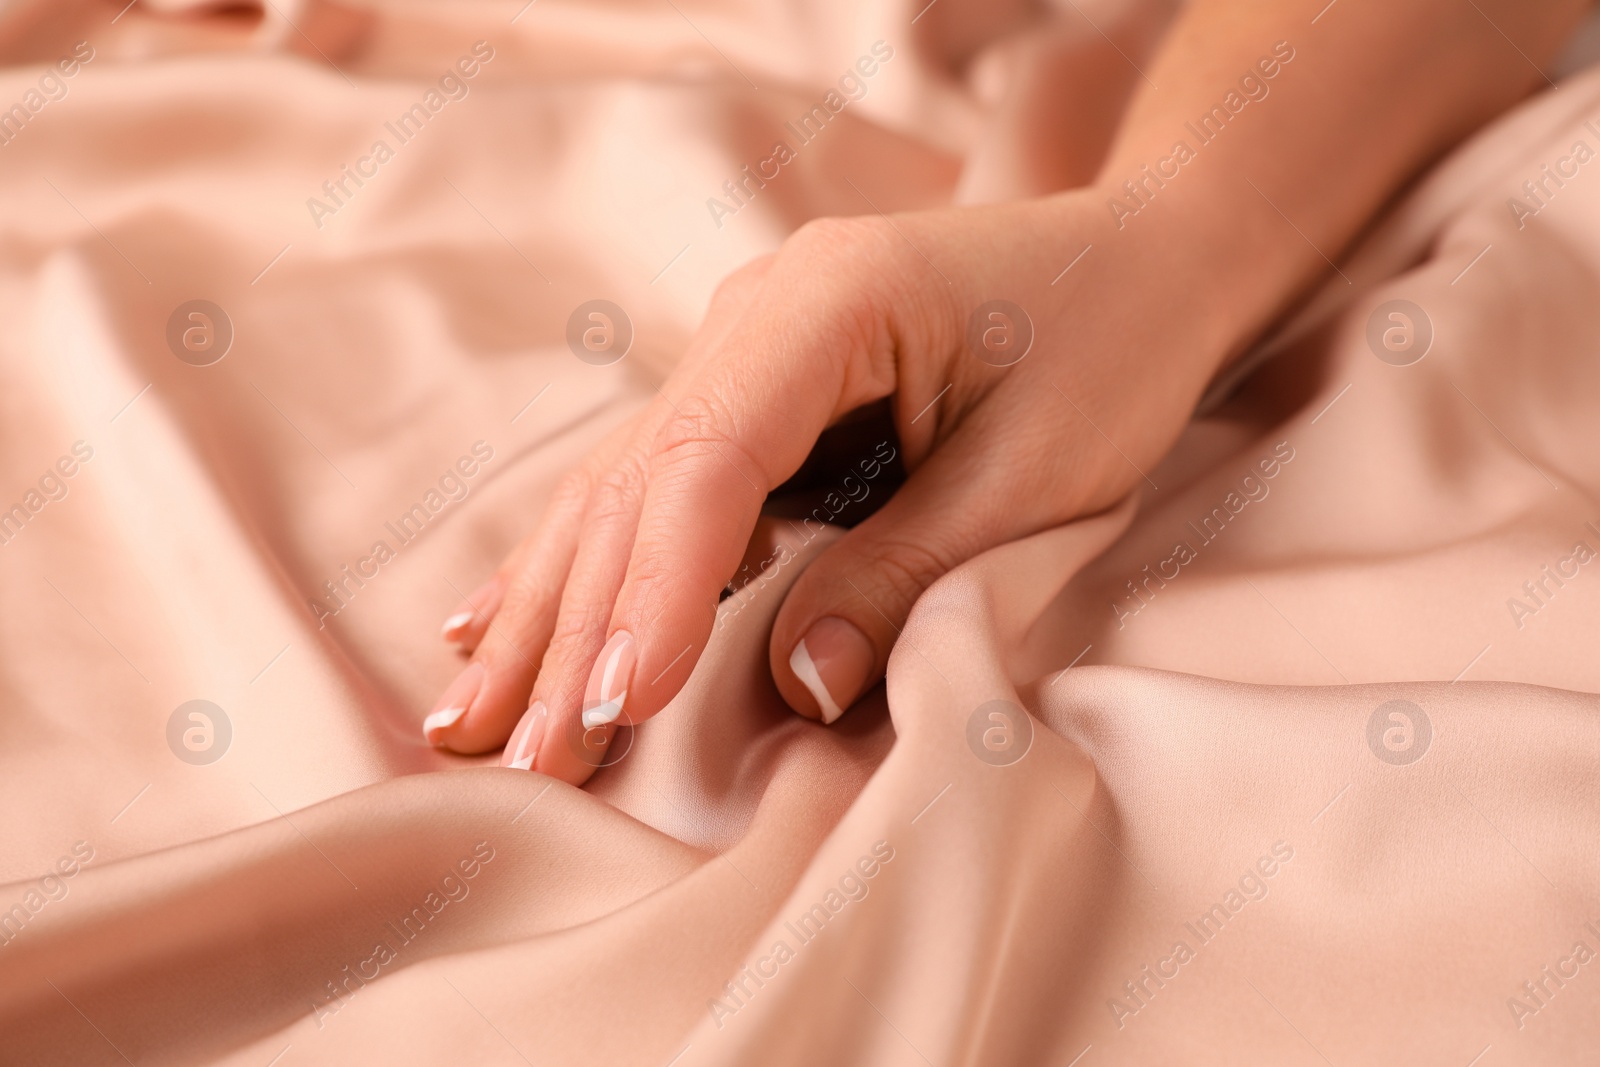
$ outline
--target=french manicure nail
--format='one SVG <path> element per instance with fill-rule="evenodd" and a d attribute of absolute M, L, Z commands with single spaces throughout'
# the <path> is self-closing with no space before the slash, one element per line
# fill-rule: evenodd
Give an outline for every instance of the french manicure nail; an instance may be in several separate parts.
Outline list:
<path fill-rule="evenodd" d="M 546 704 L 536 700 L 530 707 L 507 745 L 502 758 L 502 766 L 530 771 L 544 740 L 548 715 Z"/>
<path fill-rule="evenodd" d="M 582 723 L 587 730 L 615 722 L 623 712 L 637 657 L 637 645 L 632 635 L 625 630 L 614 633 L 604 647 L 592 670 L 585 695 Z"/>
<path fill-rule="evenodd" d="M 443 624 L 441 635 L 444 640 L 453 644 L 460 644 L 465 630 L 475 618 L 473 611 L 463 611 L 448 617 Z"/>
<path fill-rule="evenodd" d="M 816 700 L 823 722 L 828 725 L 837 720 L 864 688 L 876 659 L 875 651 L 869 640 L 856 626 L 841 618 L 829 616 L 815 622 L 795 647 L 790 658 L 790 667 Z"/>
<path fill-rule="evenodd" d="M 493 601 L 494 582 L 492 580 L 483 584 L 466 597 L 463 610 L 453 613 L 444 621 L 441 631 L 442 638 L 449 644 L 463 645 L 472 638 L 474 626 L 481 618 L 486 624 L 488 611 L 494 606 Z"/>
<path fill-rule="evenodd" d="M 428 742 L 436 747 L 442 747 L 442 734 L 460 720 L 466 713 L 481 688 L 486 672 L 482 664 L 475 662 L 467 666 L 449 686 L 433 711 L 423 721 L 423 733 Z"/>

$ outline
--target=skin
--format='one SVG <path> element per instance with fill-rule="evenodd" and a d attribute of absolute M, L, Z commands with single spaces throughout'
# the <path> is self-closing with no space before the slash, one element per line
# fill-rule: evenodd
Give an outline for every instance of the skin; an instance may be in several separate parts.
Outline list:
<path fill-rule="evenodd" d="M 797 470 L 824 429 L 858 406 L 888 397 L 910 478 L 883 508 L 820 554 L 788 593 L 773 627 L 770 664 L 777 688 L 798 713 L 818 718 L 818 702 L 790 668 L 791 651 L 818 619 L 844 619 L 863 635 L 858 663 L 836 656 L 832 693 L 842 708 L 880 679 L 897 633 L 922 590 L 947 571 L 988 548 L 1114 505 L 1139 487 L 1179 434 L 1208 383 L 1329 268 L 1377 210 L 1428 163 L 1546 81 L 1541 72 L 1587 7 L 1576 0 L 1338 0 L 1195 0 L 1132 80 L 1136 88 L 1091 184 L 1026 200 L 898 215 L 816 220 L 723 282 L 692 345 L 656 400 L 566 479 L 535 530 L 470 602 L 473 618 L 453 634 L 483 673 L 468 711 L 433 740 L 463 754 L 502 747 L 534 698 L 548 708 L 533 769 L 580 784 L 592 771 L 571 744 L 598 656 L 619 630 L 635 636 L 638 661 L 627 687 L 626 719 L 637 723 L 661 710 L 684 684 L 711 634 L 719 593 L 741 565 L 765 496 Z M 1107 205 L 1182 140 L 1198 143 L 1185 126 L 1217 105 L 1280 41 L 1294 51 L 1267 83 L 1270 95 L 1250 102 L 1134 215 L 1119 218 Z M 965 337 L 977 306 L 999 296 L 1027 310 L 1037 336 L 1025 359 L 1004 368 L 975 357 Z M 1090 244 L 1094 247 L 1073 271 L 1059 273 Z M 1089 173 L 1078 150 L 1068 171 Z"/>

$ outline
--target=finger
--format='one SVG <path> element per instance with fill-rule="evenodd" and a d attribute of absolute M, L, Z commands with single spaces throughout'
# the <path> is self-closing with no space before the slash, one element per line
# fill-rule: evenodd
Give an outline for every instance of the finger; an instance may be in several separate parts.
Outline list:
<path fill-rule="evenodd" d="M 469 605 L 483 604 L 469 624 L 479 636 L 472 643 L 472 661 L 447 688 L 422 725 L 428 743 L 463 753 L 477 753 L 503 744 L 525 706 L 552 631 L 563 585 L 576 552 L 577 539 L 595 480 L 631 442 L 649 411 L 610 432 L 585 463 L 562 479 L 533 532 L 511 554 L 492 579 L 468 598 Z"/>
<path fill-rule="evenodd" d="M 470 655 L 480 642 L 492 619 L 502 605 L 509 578 L 499 572 L 465 598 L 455 612 L 446 618 L 441 628 L 441 638 L 461 652 Z"/>
<path fill-rule="evenodd" d="M 486 751 L 502 745 L 525 708 L 553 629 L 563 586 L 577 550 L 578 537 L 590 493 L 585 472 L 579 472 L 564 481 L 527 543 L 526 563 L 514 572 L 505 567 L 495 580 L 507 582 L 501 602 L 492 617 L 483 617 L 481 637 L 473 649 L 471 660 L 448 687 L 423 723 L 423 733 L 430 744 L 465 754 Z"/>
<path fill-rule="evenodd" d="M 1042 462 L 1035 447 L 1028 463 L 1013 462 L 1020 449 L 1014 434 L 1009 444 L 965 425 L 878 511 L 816 559 L 790 589 L 775 621 L 770 644 L 771 669 L 780 692 L 795 711 L 831 724 L 882 677 L 890 653 L 914 604 L 929 585 L 959 564 L 989 548 L 1054 525 L 1074 511 L 1071 499 L 1056 487 L 1071 484 L 1070 461 Z"/>
<path fill-rule="evenodd" d="M 539 539 L 536 533 L 523 539 L 489 579 L 466 597 L 456 611 L 446 618 L 441 629 L 441 638 L 461 652 L 469 655 L 475 650 L 503 605 L 506 594 L 514 579 L 528 567 L 537 551 Z"/>
<path fill-rule="evenodd" d="M 739 566 L 764 498 L 798 469 L 823 429 L 841 414 L 893 391 L 895 338 L 891 335 L 884 291 L 860 280 L 884 276 L 872 269 L 879 246 L 865 243 L 849 253 L 857 263 L 848 280 L 819 268 L 841 256 L 841 243 L 861 239 L 857 229 L 833 227 L 821 231 L 830 241 L 825 255 L 805 249 L 773 266 L 755 302 L 683 394 L 669 401 L 674 409 L 654 441 L 648 461 L 647 487 L 632 555 L 609 622 L 607 653 L 594 664 L 590 694 L 601 702 L 625 692 L 628 721 L 636 724 L 659 712 L 684 685 L 710 637 L 719 593 Z"/>
<path fill-rule="evenodd" d="M 613 689 L 599 700 L 585 697 L 592 665 L 605 654 L 614 666 L 609 681 L 619 681 L 616 670 L 631 654 L 625 642 L 614 641 L 602 652 L 607 640 L 606 625 L 616 593 L 622 583 L 644 496 L 643 460 L 624 460 L 597 486 L 580 534 L 578 549 L 562 596 L 556 624 L 525 716 L 528 732 L 518 731 L 501 762 L 506 766 L 523 765 L 579 785 L 594 771 L 627 698 L 625 689 Z M 543 719 L 543 737 L 536 735 L 533 723 Z M 612 699 L 614 707 L 601 707 Z"/>
<path fill-rule="evenodd" d="M 441 638 L 469 656 L 477 647 L 504 603 L 506 594 L 513 583 L 537 558 L 541 537 L 537 527 L 535 532 L 524 538 L 502 562 L 490 579 L 467 596 L 459 608 L 443 622 Z"/>
<path fill-rule="evenodd" d="M 585 780 L 602 757 L 614 728 L 607 724 L 585 725 L 582 687 L 588 663 L 596 657 L 615 593 L 625 569 L 643 491 L 638 456 L 671 412 L 665 399 L 655 401 L 591 466 L 601 474 L 600 488 L 585 504 L 581 554 L 575 545 L 563 574 L 566 584 L 555 616 L 544 634 L 543 659 L 536 681 L 537 692 L 509 737 L 501 765 L 521 769 L 538 769 L 577 784 Z M 756 292 L 771 263 L 771 257 L 762 257 L 733 272 L 719 286 L 700 330 L 684 360 L 684 373 L 688 373 L 709 347 L 727 335 Z"/>

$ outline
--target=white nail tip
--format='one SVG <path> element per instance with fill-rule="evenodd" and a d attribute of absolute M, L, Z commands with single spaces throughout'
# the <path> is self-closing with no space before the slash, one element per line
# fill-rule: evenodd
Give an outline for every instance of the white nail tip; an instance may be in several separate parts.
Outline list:
<path fill-rule="evenodd" d="M 426 717 L 423 724 L 423 731 L 425 735 L 431 742 L 435 740 L 433 736 L 435 732 L 447 728 L 457 722 L 465 713 L 467 709 L 463 707 L 452 707 L 433 712 Z"/>
<path fill-rule="evenodd" d="M 512 760 L 507 766 L 512 769 L 531 770 L 544 734 L 546 710 L 542 702 L 536 701 L 529 709 L 529 718 L 527 724 L 522 728 Z"/>
<path fill-rule="evenodd" d="M 615 721 L 620 717 L 627 694 L 626 690 L 615 698 L 583 712 L 582 721 L 586 729 L 591 729 L 609 724 Z"/>
<path fill-rule="evenodd" d="M 530 751 L 531 736 L 533 731 L 530 729 L 525 731 L 519 742 L 517 750 L 513 759 L 508 766 L 513 769 L 531 770 L 532 764 L 536 755 L 536 751 Z"/>
<path fill-rule="evenodd" d="M 830 724 L 838 719 L 843 713 L 826 687 L 802 639 L 795 647 L 790 659 L 791 668 L 817 701 L 824 724 Z"/>
<path fill-rule="evenodd" d="M 611 650 L 602 668 L 597 696 L 600 703 L 595 707 L 584 711 L 581 718 L 585 729 L 592 729 L 615 722 L 622 713 L 627 694 L 627 690 L 613 696 L 611 691 L 617 680 L 617 675 L 623 654 L 631 648 L 632 640 L 620 631 L 609 644 Z"/>
<path fill-rule="evenodd" d="M 451 616 L 445 620 L 441 632 L 447 639 L 452 632 L 461 629 L 473 620 L 473 612 L 462 612 Z"/>

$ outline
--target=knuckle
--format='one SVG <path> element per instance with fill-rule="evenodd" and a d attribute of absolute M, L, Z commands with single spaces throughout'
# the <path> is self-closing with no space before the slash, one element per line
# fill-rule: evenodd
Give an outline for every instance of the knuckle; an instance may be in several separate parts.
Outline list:
<path fill-rule="evenodd" d="M 548 510 L 552 516 L 573 517 L 582 513 L 592 491 L 593 480 L 589 471 L 583 468 L 579 468 L 570 472 L 559 481 L 552 494 Z"/>
<path fill-rule="evenodd" d="M 873 584 L 887 596 L 900 616 L 906 615 L 923 591 L 951 569 L 954 563 L 945 553 L 932 546 L 902 538 L 875 542 L 861 557 L 861 563 L 874 577 Z"/>
<path fill-rule="evenodd" d="M 535 569 L 521 572 L 509 585 L 503 603 L 484 633 L 477 650 L 478 658 L 487 658 L 497 663 L 504 661 L 519 670 L 531 660 L 535 662 L 546 641 L 559 598 L 559 589 L 553 587 L 547 576 Z"/>
<path fill-rule="evenodd" d="M 887 237 L 892 235 L 891 227 L 879 216 L 854 216 L 850 217 L 825 217 L 810 220 L 797 229 L 785 243 L 785 250 L 802 251 L 835 259 L 848 259 L 879 252 L 889 247 Z"/>
<path fill-rule="evenodd" d="M 711 306 L 719 309 L 744 304 L 766 276 L 776 258 L 773 254 L 767 254 L 745 263 L 728 274 L 717 284 L 712 297 Z"/>
<path fill-rule="evenodd" d="M 664 474 L 685 468 L 693 469 L 707 462 L 730 461 L 739 471 L 755 471 L 765 477 L 764 467 L 745 450 L 739 438 L 736 419 L 729 405 L 713 392 L 701 390 L 686 397 L 676 404 L 675 413 L 660 427 L 653 445 L 650 465 L 653 473 Z"/>
<path fill-rule="evenodd" d="M 630 521 L 636 516 L 642 497 L 643 479 L 636 464 L 630 460 L 615 465 L 596 481 L 589 495 L 587 509 L 588 522 L 597 526 L 608 526 L 617 522 Z"/>
<path fill-rule="evenodd" d="M 883 216 L 857 216 L 842 218 L 820 218 L 806 223 L 787 240 L 779 257 L 802 279 L 820 287 L 832 301 L 846 307 L 874 309 L 902 294 L 901 280 L 930 269 L 927 263 L 909 247 L 904 236 Z"/>
<path fill-rule="evenodd" d="M 569 651 L 595 634 L 601 621 L 596 611 L 566 606 L 558 614 L 552 634 L 551 641 L 551 651 L 558 654 Z"/>
<path fill-rule="evenodd" d="M 600 650 L 600 641 L 609 618 L 609 611 L 586 605 L 582 607 L 565 606 L 557 615 L 541 672 L 553 671 L 558 684 L 564 680 L 568 685 L 579 687 L 586 681 L 588 668 Z"/>
<path fill-rule="evenodd" d="M 718 444 L 731 437 L 732 420 L 726 404 L 710 393 L 698 391 L 685 397 L 676 405 L 674 413 L 661 427 L 655 443 L 657 453 L 670 452 L 680 447 Z"/>
<path fill-rule="evenodd" d="M 524 569 L 514 576 L 509 583 L 500 609 L 495 618 L 498 627 L 515 635 L 518 646 L 524 646 L 535 637 L 557 604 L 560 593 L 560 587 L 545 568 L 534 566 Z"/>
<path fill-rule="evenodd" d="M 847 218 L 826 218 L 809 221 L 787 241 L 781 254 L 782 276 L 778 288 L 799 306 L 816 309 L 805 316 L 804 327 L 815 337 L 820 351 L 832 354 L 846 366 L 887 383 L 895 381 L 893 335 L 905 329 L 896 322 L 927 301 L 923 294 L 948 288 L 930 281 L 931 267 L 918 255 L 908 259 L 910 248 L 885 219 L 873 215 Z"/>
<path fill-rule="evenodd" d="M 697 619 L 703 613 L 707 625 L 715 617 L 719 593 L 725 581 L 703 562 L 684 558 L 681 552 L 663 546 L 640 551 L 630 565 L 626 586 L 627 605 L 632 611 L 647 618 Z"/>

